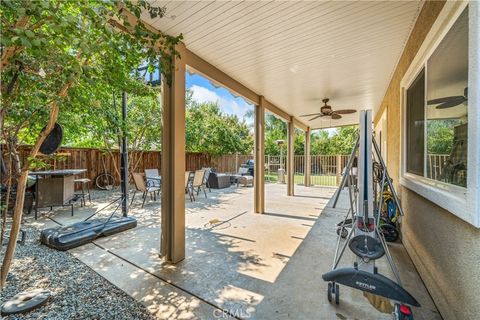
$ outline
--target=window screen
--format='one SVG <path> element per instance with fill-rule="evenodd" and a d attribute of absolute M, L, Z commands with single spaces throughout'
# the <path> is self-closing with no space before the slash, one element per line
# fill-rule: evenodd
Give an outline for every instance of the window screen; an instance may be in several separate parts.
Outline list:
<path fill-rule="evenodd" d="M 412 173 L 423 176 L 424 172 L 424 147 L 425 105 L 425 73 L 423 69 L 411 85 L 407 90 L 406 105 L 406 152 L 406 171 Z"/>

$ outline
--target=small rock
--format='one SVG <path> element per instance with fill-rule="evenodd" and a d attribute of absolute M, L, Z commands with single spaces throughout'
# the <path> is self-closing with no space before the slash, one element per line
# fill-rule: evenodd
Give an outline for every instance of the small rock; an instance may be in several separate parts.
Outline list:
<path fill-rule="evenodd" d="M 22 226 L 27 233 L 26 243 L 17 247 L 11 270 L 14 277 L 9 279 L 0 294 L 0 301 L 6 301 L 20 292 L 37 288 L 43 288 L 51 291 L 52 295 L 48 303 L 44 306 L 27 313 L 6 316 L 2 319 L 46 319 L 51 320 L 62 319 L 155 319 L 144 306 L 118 288 L 113 285 L 74 257 L 70 253 L 57 251 L 40 244 L 38 231 L 31 226 Z M 0 256 L 4 254 L 5 247 L 0 249 Z"/>

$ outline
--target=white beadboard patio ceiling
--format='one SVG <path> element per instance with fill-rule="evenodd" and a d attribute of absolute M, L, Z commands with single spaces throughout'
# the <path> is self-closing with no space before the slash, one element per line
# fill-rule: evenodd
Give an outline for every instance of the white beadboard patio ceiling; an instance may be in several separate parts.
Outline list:
<path fill-rule="evenodd" d="M 172 35 L 183 34 L 187 48 L 279 107 L 314 128 L 330 127 L 358 123 L 358 113 L 344 116 L 339 120 L 320 118 L 311 122 L 299 115 L 319 112 L 324 97 L 331 98 L 330 105 L 335 109 L 351 108 L 356 109 L 378 109 L 400 56 L 423 3 L 418 1 L 379 2 L 321 1 L 226 1 L 222 2 L 208 1 L 150 1 L 156 5 L 165 5 L 168 11 L 165 18 L 151 20 L 147 14 L 142 15 L 142 19 L 161 31 Z"/>

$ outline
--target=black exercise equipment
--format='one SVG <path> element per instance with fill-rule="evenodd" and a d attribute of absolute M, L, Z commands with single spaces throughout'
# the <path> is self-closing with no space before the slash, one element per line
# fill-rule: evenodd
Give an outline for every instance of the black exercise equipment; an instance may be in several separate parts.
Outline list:
<path fill-rule="evenodd" d="M 372 118 L 371 109 L 360 113 L 359 133 L 349 158 L 339 187 L 334 197 L 333 205 L 334 209 L 342 190 L 347 186 L 350 207 L 344 219 L 336 225 L 337 236 L 337 242 L 332 270 L 322 275 L 323 280 L 328 282 L 327 295 L 328 300 L 332 302 L 335 295 L 335 303 L 339 305 L 339 284 L 387 298 L 395 301 L 395 314 L 398 319 L 413 319 L 411 309 L 403 304 L 419 307 L 418 301 L 402 287 L 400 277 L 389 251 L 386 241 L 398 237 L 398 231 L 395 235 L 396 228 L 387 224 L 381 220 L 381 209 L 384 202 L 384 192 L 376 192 L 384 189 L 386 185 L 389 189 L 401 216 L 403 212 L 388 172 L 372 133 Z M 378 273 L 374 261 L 385 256 L 395 276 L 396 282 Z M 349 267 L 337 268 L 347 246 L 356 256 L 356 261 L 353 268 Z M 356 173 L 353 168 L 356 161 L 358 167 Z M 342 238 L 346 239 L 341 247 Z M 375 159 L 379 160 L 374 166 Z"/>
<path fill-rule="evenodd" d="M 367 259 L 371 260 L 375 260 L 380 258 L 386 253 L 380 241 L 373 237 L 368 236 L 364 235 L 357 235 L 352 238 L 348 243 L 350 250 L 356 255 L 364 260 Z"/>
<path fill-rule="evenodd" d="M 340 269 L 333 270 L 322 275 L 323 280 L 327 281 L 331 281 L 337 284 L 342 284 L 346 286 L 388 298 L 418 307 L 421 306 L 420 305 L 413 296 L 408 293 L 405 289 L 390 279 L 378 273 L 371 273 L 359 270 L 356 268 L 338 268 Z"/>

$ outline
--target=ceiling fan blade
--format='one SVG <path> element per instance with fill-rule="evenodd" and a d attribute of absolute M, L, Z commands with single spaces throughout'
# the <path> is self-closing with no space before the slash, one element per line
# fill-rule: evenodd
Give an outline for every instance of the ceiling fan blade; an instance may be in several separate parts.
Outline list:
<path fill-rule="evenodd" d="M 318 118 L 324 116 L 320 114 L 321 115 L 318 115 L 308 120 L 308 121 L 312 121 Z"/>
<path fill-rule="evenodd" d="M 308 114 L 300 115 L 300 117 L 304 117 L 313 116 L 321 114 L 322 113 L 317 112 L 317 113 Z"/>
<path fill-rule="evenodd" d="M 462 99 L 465 97 L 463 96 L 448 96 L 450 97 L 446 97 L 429 100 L 427 102 L 428 105 L 432 105 L 437 104 L 449 102 L 452 100 Z"/>
<path fill-rule="evenodd" d="M 331 118 L 334 120 L 337 120 L 342 118 L 343 117 L 335 112 L 331 114 Z"/>
<path fill-rule="evenodd" d="M 468 100 L 463 97 L 459 97 L 458 99 L 453 99 L 444 103 L 441 104 L 436 107 L 436 109 L 444 109 L 454 107 Z"/>
<path fill-rule="evenodd" d="M 343 109 L 339 110 L 335 110 L 334 113 L 339 114 L 351 114 L 357 112 L 357 110 L 351 109 Z"/>

